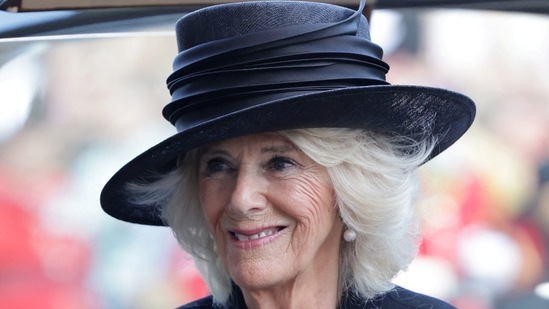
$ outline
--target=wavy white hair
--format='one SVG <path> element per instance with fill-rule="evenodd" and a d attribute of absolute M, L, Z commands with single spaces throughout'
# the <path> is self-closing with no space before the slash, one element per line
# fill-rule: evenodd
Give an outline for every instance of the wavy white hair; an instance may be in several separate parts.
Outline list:
<path fill-rule="evenodd" d="M 339 292 L 352 288 L 364 298 L 372 298 L 391 289 L 394 285 L 390 282 L 400 271 L 405 269 L 416 255 L 420 240 L 419 226 L 413 206 L 419 184 L 415 170 L 427 159 L 435 143 L 434 139 L 426 139 L 410 147 L 410 140 L 386 136 L 359 129 L 317 128 L 313 129 L 299 129 L 279 132 L 320 165 L 326 167 L 337 196 L 337 204 L 342 221 L 357 233 L 357 238 L 353 243 L 341 242 Z M 192 255 L 216 303 L 223 304 L 227 301 L 231 291 L 231 279 L 221 264 L 214 241 L 209 232 L 198 198 L 198 151 L 193 149 L 180 158 L 178 169 L 162 177 L 160 181 L 145 187 L 135 185 L 132 191 L 147 194 L 139 194 L 145 203 L 169 200 L 163 211 L 163 217 L 172 229 L 182 248 Z"/>

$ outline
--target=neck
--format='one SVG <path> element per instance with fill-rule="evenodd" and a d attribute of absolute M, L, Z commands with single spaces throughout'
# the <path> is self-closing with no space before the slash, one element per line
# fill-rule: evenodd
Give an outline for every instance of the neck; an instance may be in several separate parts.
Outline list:
<path fill-rule="evenodd" d="M 297 287 L 301 285 L 295 285 L 293 289 L 285 289 L 279 288 L 267 291 L 257 291 L 251 292 L 247 291 L 243 291 L 244 298 L 248 309 L 281 309 L 304 308 L 333 309 L 337 307 L 339 296 L 337 293 L 337 287 L 329 287 L 325 286 L 312 288 L 308 287 L 306 291 L 302 291 Z"/>
<path fill-rule="evenodd" d="M 317 267 L 311 271 L 289 282 L 268 288 L 258 289 L 241 289 L 245 302 L 248 309 L 282 309 L 305 308 L 332 309 L 337 308 L 340 296 L 338 290 L 339 275 L 337 270 L 339 267 L 337 258 L 327 262 L 321 267 Z"/>

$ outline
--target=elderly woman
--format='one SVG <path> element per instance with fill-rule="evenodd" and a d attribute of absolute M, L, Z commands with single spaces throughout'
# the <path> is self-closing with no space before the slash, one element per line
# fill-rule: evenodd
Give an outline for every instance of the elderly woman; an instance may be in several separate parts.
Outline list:
<path fill-rule="evenodd" d="M 389 67 L 381 60 L 382 50 L 370 41 L 367 21 L 361 14 L 364 4 L 356 11 L 333 5 L 309 2 L 270 1 L 226 4 L 201 9 L 185 16 L 177 24 L 178 54 L 174 62 L 174 71 L 167 81 L 173 101 L 164 108 L 164 115 L 177 129 L 178 133 L 141 154 L 116 173 L 103 190 L 101 200 L 103 209 L 115 218 L 134 223 L 170 226 L 182 247 L 192 255 L 211 292 L 211 296 L 180 308 L 453 308 L 445 302 L 395 286 L 390 282 L 415 256 L 420 238 L 412 204 L 417 187 L 415 169 L 454 143 L 471 125 L 475 112 L 474 104 L 468 97 L 444 90 L 424 87 L 390 85 L 384 79 Z"/>

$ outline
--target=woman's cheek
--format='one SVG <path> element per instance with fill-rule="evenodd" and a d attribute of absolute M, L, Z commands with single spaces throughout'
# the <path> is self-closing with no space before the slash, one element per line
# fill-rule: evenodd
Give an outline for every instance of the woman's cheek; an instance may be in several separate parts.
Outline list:
<path fill-rule="evenodd" d="M 218 196 L 215 192 L 215 187 L 211 180 L 205 179 L 200 181 L 199 186 L 199 199 L 202 210 L 205 217 L 207 221 L 210 226 L 210 230 L 212 231 L 214 219 L 218 210 L 219 206 L 215 204 L 219 203 L 214 199 Z"/>

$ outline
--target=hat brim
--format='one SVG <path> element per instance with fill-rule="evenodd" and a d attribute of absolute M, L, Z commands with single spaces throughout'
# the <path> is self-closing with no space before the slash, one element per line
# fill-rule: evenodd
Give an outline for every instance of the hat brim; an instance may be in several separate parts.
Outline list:
<path fill-rule="evenodd" d="M 472 100 L 464 95 L 443 89 L 417 86 L 380 85 L 374 86 L 352 87 L 308 94 L 262 103 L 200 123 L 170 137 L 144 152 L 121 168 L 108 182 L 103 189 L 100 199 L 103 210 L 110 215 L 118 219 L 129 222 L 148 225 L 165 225 L 160 216 L 158 205 L 137 205 L 132 203 L 127 188 L 128 183 L 146 183 L 152 181 L 154 176 L 175 169 L 177 157 L 190 150 L 218 141 L 239 136 L 290 129 L 328 127 L 361 128 L 387 134 L 407 136 L 413 139 L 429 136 L 435 136 L 439 139 L 430 157 L 434 157 L 451 145 L 465 133 L 472 123 L 475 115 L 475 106 Z"/>

